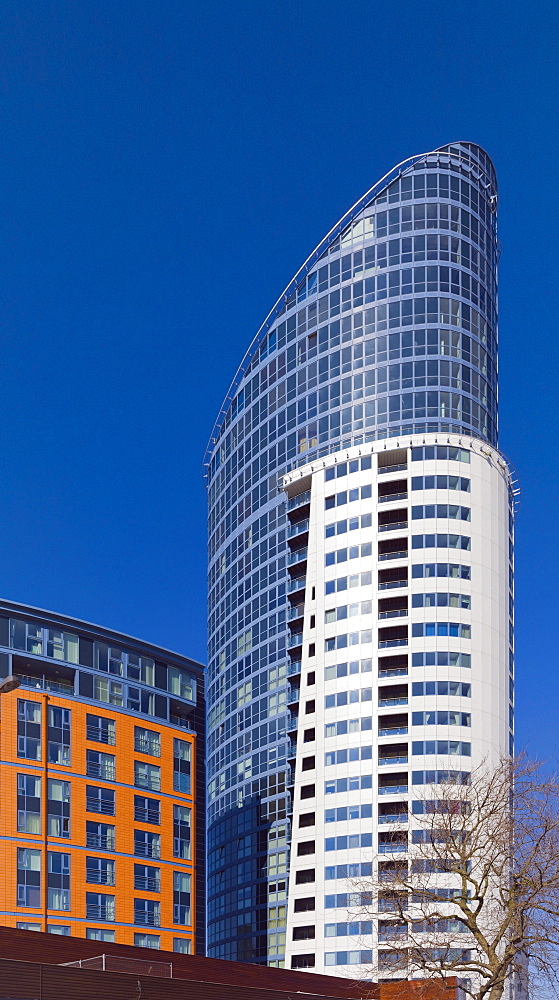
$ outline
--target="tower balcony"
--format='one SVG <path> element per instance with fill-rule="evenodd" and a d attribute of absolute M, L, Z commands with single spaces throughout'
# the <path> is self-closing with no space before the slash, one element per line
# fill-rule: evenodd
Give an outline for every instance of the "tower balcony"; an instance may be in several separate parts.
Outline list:
<path fill-rule="evenodd" d="M 293 567 L 299 563 L 306 562 L 308 555 L 308 548 L 304 546 L 289 553 L 287 563 L 290 568 Z"/>

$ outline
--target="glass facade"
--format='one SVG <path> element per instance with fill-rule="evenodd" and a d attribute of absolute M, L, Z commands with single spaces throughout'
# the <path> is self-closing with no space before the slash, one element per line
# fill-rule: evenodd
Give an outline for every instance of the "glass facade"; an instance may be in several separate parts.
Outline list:
<path fill-rule="evenodd" d="M 283 964 L 288 881 L 292 775 L 289 763 L 296 706 L 289 676 L 300 671 L 295 654 L 301 643 L 295 624 L 302 614 L 295 595 L 304 593 L 306 551 L 292 540 L 309 530 L 302 519 L 293 524 L 281 485 L 284 474 L 335 453 L 385 439 L 438 432 L 497 444 L 497 327 L 496 272 L 499 250 L 496 231 L 497 184 L 493 167 L 483 149 L 467 143 L 459 143 L 407 160 L 376 185 L 334 227 L 295 276 L 270 313 L 239 368 L 213 431 L 206 457 L 209 519 L 208 813 L 208 954 L 215 957 L 272 964 Z M 459 491 L 440 512 L 414 506 L 413 520 L 437 516 L 453 519 L 444 536 L 414 533 L 410 542 L 428 577 L 438 572 L 425 547 L 458 548 L 440 570 L 459 569 L 467 547 L 469 469 L 458 445 L 438 444 L 449 462 L 444 488 Z M 327 478 L 336 478 L 326 502 L 343 510 L 327 515 L 326 537 L 351 531 L 351 473 L 371 469 L 371 455 L 327 469 Z M 326 554 L 325 585 L 342 589 L 342 568 L 333 564 L 353 558 L 347 534 Z M 393 540 L 388 537 L 378 556 L 387 588 L 392 585 Z M 362 567 L 370 552 L 371 542 L 353 547 Z M 398 498 L 398 481 L 391 475 L 385 500 Z M 385 646 L 403 644 L 392 627 L 386 629 Z M 331 641 L 340 649 L 352 633 L 340 633 Z M 398 511 L 390 511 L 385 527 L 397 526 Z M 298 722 L 298 739 L 314 731 Z M 360 502 L 372 486 L 360 485 Z"/>

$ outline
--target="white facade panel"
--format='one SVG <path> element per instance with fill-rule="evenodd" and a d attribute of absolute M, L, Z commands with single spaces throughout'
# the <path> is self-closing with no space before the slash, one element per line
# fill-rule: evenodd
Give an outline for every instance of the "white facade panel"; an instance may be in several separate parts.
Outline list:
<path fill-rule="evenodd" d="M 313 971 L 356 976 L 375 963 L 379 945 L 374 920 L 370 929 L 350 897 L 385 858 L 406 859 L 406 848 L 383 855 L 382 840 L 398 831 L 411 842 L 413 798 L 425 797 L 429 788 L 414 784 L 414 771 L 457 770 L 467 773 L 483 762 L 497 762 L 511 747 L 509 665 L 511 661 L 512 607 L 508 576 L 512 558 L 509 470 L 498 452 L 482 442 L 451 435 L 427 435 L 389 440 L 340 452 L 286 476 L 283 483 L 289 498 L 310 489 L 302 638 L 292 653 L 292 687 L 300 680 L 298 717 L 292 720 L 293 811 L 287 923 L 286 966 L 304 967 L 307 955 Z M 460 682 L 460 693 L 446 693 L 439 683 L 433 692 L 428 682 Z M 379 496 L 400 481 L 406 481 L 391 500 Z M 395 466 L 386 470 L 379 467 L 391 452 L 397 457 Z M 290 499 L 290 520 L 297 525 L 297 501 Z"/>

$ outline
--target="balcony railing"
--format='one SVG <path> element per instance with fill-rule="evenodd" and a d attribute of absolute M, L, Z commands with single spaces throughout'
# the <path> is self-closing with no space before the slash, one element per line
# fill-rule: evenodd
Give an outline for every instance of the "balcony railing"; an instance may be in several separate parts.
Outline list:
<path fill-rule="evenodd" d="M 114 835 L 102 835 L 87 833 L 86 836 L 86 846 L 90 848 L 106 851 L 115 851 L 115 839 Z"/>
<path fill-rule="evenodd" d="M 306 577 L 298 577 L 289 581 L 287 589 L 288 593 L 292 593 L 306 588 Z"/>
<path fill-rule="evenodd" d="M 149 912 L 134 910 L 134 923 L 139 926 L 160 927 L 160 917 L 158 913 L 149 913 Z"/>
<path fill-rule="evenodd" d="M 406 558 L 408 554 L 408 549 L 384 553 L 379 553 L 378 558 L 379 561 L 384 561 L 403 558 Z"/>
<path fill-rule="evenodd" d="M 115 922 L 115 914 L 113 906 L 86 904 L 86 918 L 89 919 L 105 922 Z"/>
<path fill-rule="evenodd" d="M 308 554 L 308 549 L 306 546 L 299 549 L 289 553 L 288 558 L 288 565 L 290 566 L 295 564 L 299 562 L 306 561 Z"/>
<path fill-rule="evenodd" d="M 134 883 L 134 889 L 137 891 L 143 891 L 160 892 L 160 880 L 158 877 L 144 876 L 135 876 Z"/>
<path fill-rule="evenodd" d="M 297 675 L 301 673 L 302 664 L 301 660 L 293 660 L 288 666 L 287 672 L 289 677 Z"/>
<path fill-rule="evenodd" d="M 53 693 L 58 693 L 68 695 L 74 695 L 74 684 L 70 681 L 56 680 L 49 678 L 44 675 L 36 676 L 24 674 L 18 672 L 17 675 L 20 681 L 22 687 L 47 690 Z"/>
<path fill-rule="evenodd" d="M 378 467 L 378 474 L 384 474 L 407 470 L 407 463 L 405 464 L 401 464 L 382 467 Z"/>
<path fill-rule="evenodd" d="M 86 869 L 86 882 L 90 884 L 110 885 L 111 886 L 115 885 L 115 875 L 114 871 L 99 871 L 96 869 Z"/>
<path fill-rule="evenodd" d="M 302 645 L 303 639 L 303 633 L 297 633 L 288 637 L 287 646 L 288 650 L 289 649 L 295 648 Z"/>
<path fill-rule="evenodd" d="M 379 613 L 379 619 L 385 619 L 401 617 L 408 617 L 408 609 L 403 610 L 397 610 L 382 612 Z"/>
<path fill-rule="evenodd" d="M 304 604 L 300 604 L 289 608 L 288 615 L 288 621 L 295 620 L 304 616 Z"/>
<path fill-rule="evenodd" d="M 379 640 L 379 649 L 406 646 L 408 645 L 408 641 L 407 637 L 402 639 Z"/>
<path fill-rule="evenodd" d="M 98 727 L 88 724 L 86 727 L 86 738 L 91 741 L 103 743 L 109 745 L 115 745 L 116 741 L 115 733 L 111 731 L 103 730 Z"/>
<path fill-rule="evenodd" d="M 288 512 L 306 504 L 310 503 L 311 497 L 311 491 L 309 490 L 305 492 L 293 497 L 288 500 L 287 504 L 287 508 Z"/>
<path fill-rule="evenodd" d="M 304 533 L 307 533 L 309 529 L 309 519 L 305 519 L 289 526 L 288 531 L 288 538 L 292 538 Z"/>
<path fill-rule="evenodd" d="M 297 704 L 300 699 L 300 689 L 297 685 L 297 687 L 292 687 L 287 696 L 287 704 Z"/>
<path fill-rule="evenodd" d="M 408 696 L 403 696 L 398 698 L 379 698 L 379 707 L 405 706 L 408 705 Z"/>
<path fill-rule="evenodd" d="M 113 816 L 115 815 L 115 805 L 114 801 L 103 800 L 87 797 L 86 800 L 86 811 Z"/>
<path fill-rule="evenodd" d="M 408 795 L 408 785 L 379 785 L 378 791 L 379 795 Z"/>
<path fill-rule="evenodd" d="M 378 675 L 382 680 L 382 678 L 402 676 L 408 676 L 408 671 L 407 667 L 403 666 L 401 667 L 390 668 L 384 669 L 379 667 Z"/>
<path fill-rule="evenodd" d="M 397 871 L 383 871 L 379 867 L 379 881 L 386 884 L 393 883 L 401 878 L 403 874 L 407 874 L 407 869 L 405 866 L 402 871 L 403 872 Z"/>
<path fill-rule="evenodd" d="M 161 791 L 161 780 L 160 775 L 147 775 L 138 773 L 136 774 L 134 783 L 135 787 L 157 792 Z"/>
<path fill-rule="evenodd" d="M 379 766 L 384 766 L 402 764 L 408 764 L 408 755 L 402 756 L 379 757 Z"/>
<path fill-rule="evenodd" d="M 160 859 L 160 843 L 142 843 L 138 842 L 134 844 L 134 854 L 137 856 L 155 858 Z"/>
<path fill-rule="evenodd" d="M 408 587 L 408 580 L 399 580 L 397 581 L 390 581 L 379 583 L 379 590 L 399 588 Z"/>
<path fill-rule="evenodd" d="M 134 739 L 134 749 L 139 752 L 146 753 L 153 756 L 160 757 L 161 755 L 161 750 L 159 741 L 136 735 Z"/>
<path fill-rule="evenodd" d="M 392 824 L 397 823 L 404 824 L 402 823 L 408 824 L 408 813 L 387 813 L 385 814 L 380 814 L 378 817 L 378 824 Z"/>
<path fill-rule="evenodd" d="M 116 769 L 114 764 L 96 763 L 91 761 L 87 761 L 86 768 L 86 775 L 89 777 L 94 777 L 106 781 L 114 781 L 116 778 Z"/>
<path fill-rule="evenodd" d="M 379 786 L 378 790 L 378 794 L 382 795 L 407 794 L 409 786 L 406 783 L 405 785 L 399 784 L 392 785 Z M 392 762 L 391 760 L 388 762 Z"/>
<path fill-rule="evenodd" d="M 170 724 L 178 727 L 191 733 L 195 733 L 196 731 L 193 726 L 186 721 L 184 717 L 176 715 L 172 713 L 170 715 Z"/>
<path fill-rule="evenodd" d="M 407 844 L 391 843 L 389 844 L 379 844 L 378 849 L 379 854 L 405 852 L 409 849 Z M 379 942 L 381 939 L 379 935 Z"/>
<path fill-rule="evenodd" d="M 406 530 L 408 527 L 408 521 L 400 521 L 402 522 L 397 522 L 385 524 L 379 524 L 378 529 L 379 532 L 384 532 L 394 530 Z"/>
<path fill-rule="evenodd" d="M 403 735 L 408 735 L 408 727 L 406 726 L 404 727 L 391 727 L 379 729 L 378 734 L 379 737 L 389 737 Z"/>
<path fill-rule="evenodd" d="M 391 494 L 384 496 L 378 496 L 378 503 L 395 502 L 405 500 L 409 497 L 407 491 L 402 493 Z"/>
<path fill-rule="evenodd" d="M 142 807 L 135 807 L 134 814 L 134 819 L 139 822 L 151 823 L 157 826 L 160 822 L 160 813 L 159 809 L 146 809 Z"/>

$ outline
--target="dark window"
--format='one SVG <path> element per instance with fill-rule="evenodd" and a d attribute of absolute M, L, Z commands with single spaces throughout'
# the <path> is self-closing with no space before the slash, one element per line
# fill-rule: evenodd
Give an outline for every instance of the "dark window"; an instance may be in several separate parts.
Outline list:
<path fill-rule="evenodd" d="M 87 847 L 100 850 L 115 851 L 115 827 L 107 824 L 87 821 L 86 826 L 86 843 Z"/>
<path fill-rule="evenodd" d="M 70 838 L 70 782 L 48 778 L 48 832 L 50 836 L 65 838 Z"/>
<path fill-rule="evenodd" d="M 115 931 L 99 928 L 86 928 L 86 938 L 92 940 L 105 941 L 103 942 L 115 943 Z"/>
<path fill-rule="evenodd" d="M 378 633 L 379 637 L 379 647 L 383 648 L 392 644 L 406 644 L 408 639 L 408 628 L 405 624 L 400 626 L 396 626 L 380 628 Z"/>
<path fill-rule="evenodd" d="M 134 830 L 134 853 L 138 856 L 148 857 L 160 859 L 160 835 L 152 832 L 139 830 Z"/>
<path fill-rule="evenodd" d="M 305 703 L 305 713 L 307 714 L 311 714 L 315 712 L 315 700 L 313 699 L 314 700 L 310 700 Z"/>
<path fill-rule="evenodd" d="M 315 958 L 314 954 L 303 954 L 292 956 L 291 963 L 291 969 L 314 968 L 315 966 Z"/>
<path fill-rule="evenodd" d="M 161 791 L 161 769 L 159 765 L 152 764 L 146 761 L 134 761 L 134 782 L 136 786 L 148 789 L 154 791 Z"/>
<path fill-rule="evenodd" d="M 174 924 L 187 925 L 191 924 L 191 875 L 187 873 L 175 871 L 173 875 L 173 920 Z"/>
<path fill-rule="evenodd" d="M 315 853 L 315 840 L 307 841 L 298 843 L 297 854 L 299 856 L 303 856 L 313 854 Z"/>
<path fill-rule="evenodd" d="M 315 786 L 316 785 L 312 784 L 301 786 L 301 799 L 307 799 L 315 797 Z"/>
<path fill-rule="evenodd" d="M 378 516 L 379 529 L 384 526 L 386 530 L 390 526 L 403 525 L 401 526 L 407 525 L 408 519 L 408 512 L 407 508 L 398 508 L 400 509 L 388 510 L 380 510 Z"/>
<path fill-rule="evenodd" d="M 313 812 L 306 813 L 300 814 L 299 819 L 299 827 L 307 827 L 315 825 L 315 813 Z"/>
<path fill-rule="evenodd" d="M 156 927 L 160 926 L 160 904 L 158 900 L 142 899 L 134 899 L 134 921 L 137 925 L 146 926 L 152 926 Z"/>
<path fill-rule="evenodd" d="M 174 790 L 186 794 L 190 794 L 191 790 L 191 743 L 178 739 L 174 739 L 174 758 L 173 765 L 174 771 L 173 784 Z"/>
<path fill-rule="evenodd" d="M 37 909 L 41 904 L 41 851 L 35 849 L 17 848 L 17 905 L 21 906 L 30 907 Z"/>
<path fill-rule="evenodd" d="M 406 478 L 383 483 L 379 483 L 378 490 L 379 499 L 385 497 L 393 498 L 397 496 L 402 499 L 407 495 L 408 485 Z"/>
<path fill-rule="evenodd" d="M 17 828 L 18 832 L 41 834 L 41 780 L 39 776 L 24 774 L 17 774 Z"/>
<path fill-rule="evenodd" d="M 405 565 L 404 567 L 393 567 L 379 570 L 378 577 L 379 589 L 383 590 L 388 589 L 392 589 L 407 585 L 408 579 L 408 569 Z"/>
<path fill-rule="evenodd" d="M 403 557 L 407 555 L 408 547 L 408 542 L 407 537 L 401 537 L 397 538 L 391 538 L 383 539 L 378 542 L 378 552 L 380 559 L 385 559 Z"/>
<path fill-rule="evenodd" d="M 381 599 L 379 600 L 378 604 L 379 618 L 383 618 L 404 616 L 408 609 L 408 600 L 407 596 L 397 596 Z"/>
<path fill-rule="evenodd" d="M 315 925 L 307 925 L 305 926 L 295 927 L 293 930 L 293 940 L 315 940 Z"/>
<path fill-rule="evenodd" d="M 160 801 L 153 798 L 136 795 L 134 797 L 134 820 L 141 822 L 150 823 L 156 825 L 160 825 Z"/>
<path fill-rule="evenodd" d="M 70 910 L 70 855 L 48 851 L 48 905 L 50 909 L 61 910 Z"/>
<path fill-rule="evenodd" d="M 86 892 L 86 918 L 95 920 L 108 921 L 115 921 L 115 896 L 100 893 Z"/>
<path fill-rule="evenodd" d="M 140 727 L 135 727 L 134 732 L 134 747 L 135 751 L 145 753 L 159 757 L 161 756 L 161 738 L 159 732 Z"/>
<path fill-rule="evenodd" d="M 302 897 L 304 898 L 294 899 L 294 912 L 308 912 L 315 911 L 315 897 Z"/>
<path fill-rule="evenodd" d="M 304 729 L 304 735 L 303 742 L 311 742 L 315 740 L 315 728 Z"/>
<path fill-rule="evenodd" d="M 88 667 L 93 667 L 93 642 L 89 640 L 79 637 L 79 664 Z"/>
<path fill-rule="evenodd" d="M 149 865 L 134 864 L 134 889 L 141 891 L 160 892 L 160 869 Z"/>
<path fill-rule="evenodd" d="M 173 853 L 174 857 L 185 859 L 190 859 L 191 855 L 191 811 L 190 807 L 174 804 L 173 809 Z"/>
<path fill-rule="evenodd" d="M 66 766 L 70 766 L 70 710 L 54 706 L 48 706 L 48 757 L 49 763 L 61 764 Z"/>
<path fill-rule="evenodd" d="M 315 768 L 315 756 L 311 756 L 303 758 L 302 763 L 302 770 L 305 771 L 311 770 Z"/>
<path fill-rule="evenodd" d="M 315 869 L 304 869 L 296 872 L 296 884 L 315 883 Z"/>
<path fill-rule="evenodd" d="M 115 759 L 114 755 L 95 750 L 87 749 L 86 754 L 86 772 L 88 776 L 99 778 L 106 781 L 114 781 L 116 776 Z"/>
<path fill-rule="evenodd" d="M 41 704 L 37 702 L 18 699 L 17 748 L 17 756 L 33 760 L 41 760 Z"/>
<path fill-rule="evenodd" d="M 105 717 L 89 714 L 87 714 L 86 731 L 87 739 L 92 741 L 99 742 L 110 745 L 115 745 L 115 720 Z"/>
<path fill-rule="evenodd" d="M 111 859 L 92 857 L 86 857 L 86 882 L 89 883 L 112 886 L 115 885 L 115 862 Z"/>
<path fill-rule="evenodd" d="M 94 812 L 114 816 L 115 814 L 115 790 L 101 787 L 86 785 L 86 808 L 88 812 Z"/>

